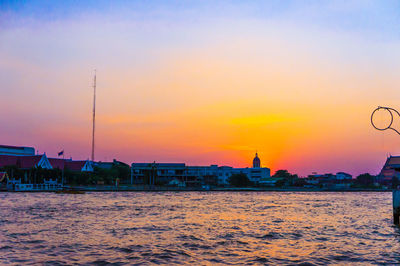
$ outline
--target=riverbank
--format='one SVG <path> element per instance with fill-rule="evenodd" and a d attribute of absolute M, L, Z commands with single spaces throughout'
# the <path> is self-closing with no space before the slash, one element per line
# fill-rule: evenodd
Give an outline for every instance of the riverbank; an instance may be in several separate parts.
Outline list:
<path fill-rule="evenodd" d="M 320 188 L 312 188 L 290 187 L 277 188 L 275 187 L 260 187 L 254 188 L 250 187 L 246 188 L 220 187 L 213 188 L 183 187 L 161 187 L 153 186 L 155 187 L 145 186 L 97 186 L 93 187 L 89 186 L 71 186 L 69 188 L 75 191 L 96 192 L 171 192 L 188 192 L 192 191 L 201 192 L 215 191 L 222 192 L 286 192 L 389 192 L 393 189 L 381 189 L 359 188 L 338 189 Z M 54 192 L 58 190 L 46 190 L 24 191 L 9 191 L 5 190 L 0 192 Z"/>

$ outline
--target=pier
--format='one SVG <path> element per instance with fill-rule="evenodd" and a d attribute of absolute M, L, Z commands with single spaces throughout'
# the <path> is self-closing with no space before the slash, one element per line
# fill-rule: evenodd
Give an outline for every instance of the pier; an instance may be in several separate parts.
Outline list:
<path fill-rule="evenodd" d="M 400 190 L 398 189 L 394 190 L 393 191 L 393 220 L 394 224 L 399 225 L 400 223 Z"/>

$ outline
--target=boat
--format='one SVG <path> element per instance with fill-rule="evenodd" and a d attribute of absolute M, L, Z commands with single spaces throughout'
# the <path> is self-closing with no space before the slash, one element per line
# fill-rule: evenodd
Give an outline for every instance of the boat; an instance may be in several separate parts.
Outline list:
<path fill-rule="evenodd" d="M 62 189 L 55 192 L 57 194 L 85 194 L 85 191 L 75 189 L 71 188 L 67 188 L 66 187 L 62 188 Z"/>
<path fill-rule="evenodd" d="M 85 192 L 83 191 L 72 191 L 64 190 L 60 190 L 55 192 L 57 194 L 85 194 Z"/>

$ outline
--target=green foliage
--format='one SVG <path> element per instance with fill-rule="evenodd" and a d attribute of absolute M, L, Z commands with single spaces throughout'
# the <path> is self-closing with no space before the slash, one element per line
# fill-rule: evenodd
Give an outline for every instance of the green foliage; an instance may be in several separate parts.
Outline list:
<path fill-rule="evenodd" d="M 277 180 L 275 184 L 276 187 L 283 187 L 286 183 L 285 179 L 283 178 L 278 180 Z"/>
<path fill-rule="evenodd" d="M 71 185 L 93 185 L 97 182 L 94 182 L 93 177 L 96 177 L 92 174 L 94 173 L 86 172 L 82 172 L 78 171 L 80 172 L 71 172 L 71 173 L 67 179 L 66 182 Z"/>
<path fill-rule="evenodd" d="M 106 185 L 114 185 L 118 177 L 121 183 L 125 183 L 130 182 L 130 170 L 129 166 L 125 165 L 113 165 L 110 169 L 97 167 L 94 168 L 94 172 L 88 172 L 72 171 L 68 169 L 65 169 L 64 176 L 66 184 L 73 185 L 96 185 L 99 183 Z"/>
<path fill-rule="evenodd" d="M 130 167 L 127 165 L 117 165 L 117 164 L 112 166 L 112 169 L 116 175 L 117 179 L 118 177 L 120 181 L 122 183 L 130 183 Z"/>
<path fill-rule="evenodd" d="M 292 175 L 286 170 L 277 170 L 273 176 L 272 177 L 286 178 L 290 178 Z"/>
<path fill-rule="evenodd" d="M 278 178 L 282 178 L 282 180 L 277 181 L 276 186 L 281 187 L 285 185 L 295 185 L 298 179 L 298 175 L 296 174 L 291 174 L 286 170 L 277 170 L 273 176 L 271 177 Z"/>
<path fill-rule="evenodd" d="M 357 175 L 356 182 L 357 184 L 363 187 L 372 187 L 374 183 L 374 176 L 373 176 L 368 173 L 365 173 L 358 176 Z"/>
<path fill-rule="evenodd" d="M 228 181 L 232 186 L 237 187 L 247 187 L 251 185 L 252 185 L 252 183 L 246 175 L 242 173 L 238 174 L 234 174 L 230 176 Z"/>
<path fill-rule="evenodd" d="M 297 187 L 303 187 L 308 184 L 307 183 L 303 178 L 297 178 L 294 182 L 294 183 L 293 185 Z"/>
<path fill-rule="evenodd" d="M 104 182 L 105 185 L 113 185 L 113 183 L 118 176 L 118 171 L 114 168 L 108 169 L 95 167 L 93 175 L 94 175 L 97 184 L 97 181 L 101 181 Z"/>

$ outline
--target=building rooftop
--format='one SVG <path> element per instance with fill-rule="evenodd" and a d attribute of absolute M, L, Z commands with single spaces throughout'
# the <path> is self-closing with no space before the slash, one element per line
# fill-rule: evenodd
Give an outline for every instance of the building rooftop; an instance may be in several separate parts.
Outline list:
<path fill-rule="evenodd" d="M 8 145 L 0 145 L 0 148 L 9 149 L 17 149 L 21 150 L 30 149 L 35 149 L 32 147 L 16 146 Z"/>
<path fill-rule="evenodd" d="M 150 167 L 154 164 L 155 164 L 156 167 L 184 167 L 186 166 L 185 163 L 136 163 L 132 163 L 132 166 L 135 167 Z"/>

